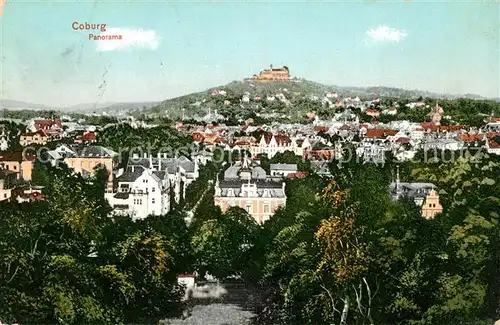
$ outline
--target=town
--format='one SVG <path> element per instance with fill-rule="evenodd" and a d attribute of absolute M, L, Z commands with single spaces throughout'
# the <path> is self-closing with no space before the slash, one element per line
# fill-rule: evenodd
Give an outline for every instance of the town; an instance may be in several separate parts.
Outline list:
<path fill-rule="evenodd" d="M 45 221 L 59 223 L 60 231 L 81 232 L 81 236 L 98 236 L 84 244 L 85 254 L 96 259 L 104 258 L 114 243 L 96 238 L 102 234 L 141 229 L 135 237 L 118 237 L 139 249 L 149 250 L 149 243 L 163 247 L 155 233 L 172 236 L 172 259 L 178 263 L 172 270 L 181 284 L 212 278 L 271 281 L 271 288 L 278 290 L 272 276 L 288 279 L 288 290 L 294 290 L 292 281 L 280 268 L 325 267 L 332 278 L 320 280 L 354 283 L 356 319 L 376 317 L 389 323 L 396 322 L 399 314 L 393 311 L 384 316 L 380 310 L 370 315 L 372 299 L 362 302 L 362 292 L 371 295 L 383 285 L 409 288 L 403 277 L 418 277 L 413 272 L 424 272 L 420 265 L 439 259 L 446 265 L 435 269 L 432 275 L 458 290 L 469 290 L 464 295 L 487 301 L 485 290 L 478 287 L 462 288 L 464 279 L 446 275 L 445 270 L 459 265 L 483 272 L 496 272 L 485 252 L 486 246 L 499 241 L 482 231 L 492 227 L 498 215 L 498 172 L 500 164 L 500 105 L 497 101 L 456 98 L 402 97 L 380 94 L 359 94 L 313 83 L 292 76 L 288 67 L 275 68 L 271 66 L 252 77 L 186 97 L 182 103 L 166 101 L 154 107 L 114 113 L 105 112 L 73 113 L 60 111 L 4 110 L 0 123 L 0 210 L 5 213 L 25 213 L 32 219 L 42 208 L 63 218 Z M 420 315 L 413 308 L 424 308 L 415 297 L 398 298 L 385 293 L 388 304 L 417 319 Z M 145 272 L 150 280 L 148 288 L 166 300 L 171 293 L 163 284 L 156 290 L 149 286 L 166 279 L 158 278 L 142 265 L 135 272 Z M 342 239 L 352 243 L 364 236 L 375 236 L 376 247 L 360 246 L 357 253 L 341 245 Z M 316 295 L 333 294 L 311 277 L 308 289 Z M 380 279 L 370 274 L 391 274 L 403 260 L 408 266 L 394 278 Z M 349 308 L 350 287 L 338 295 L 339 308 Z M 259 322 L 276 321 L 276 314 L 261 312 Z M 146 302 L 137 300 L 135 308 L 149 308 Z M 347 264 L 334 264 L 342 253 Z M 446 318 L 446 307 L 435 313 Z M 318 251 L 323 252 L 318 261 L 311 256 Z M 299 323 L 310 316 L 296 314 Z M 134 319 L 134 314 L 123 314 L 125 319 Z M 301 231 L 313 235 L 301 239 Z M 115 220 L 111 225 L 99 218 Z M 474 304 L 465 296 L 463 304 Z M 442 296 L 434 303 L 445 304 Z M 14 279 L 18 276 L 10 271 L 8 277 Z M 24 240 L 13 233 L 19 244 Z M 459 306 L 456 314 L 465 315 Z"/>

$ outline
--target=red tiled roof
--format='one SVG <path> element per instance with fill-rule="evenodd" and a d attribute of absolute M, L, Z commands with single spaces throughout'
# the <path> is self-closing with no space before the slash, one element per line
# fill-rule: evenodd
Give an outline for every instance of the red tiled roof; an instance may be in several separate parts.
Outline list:
<path fill-rule="evenodd" d="M 195 278 L 195 275 L 193 274 L 180 274 L 176 277 L 181 278 Z"/>
<path fill-rule="evenodd" d="M 369 115 L 379 115 L 380 113 L 379 111 L 372 109 L 368 109 L 367 111 L 366 109 L 366 114 Z"/>
<path fill-rule="evenodd" d="M 75 139 L 78 141 L 96 141 L 97 139 L 96 134 L 93 132 L 87 132 L 82 135 L 83 136 L 79 136 Z"/>
<path fill-rule="evenodd" d="M 497 142 L 493 140 L 489 140 L 488 143 L 489 148 L 494 149 L 500 149 L 500 143 L 497 143 Z"/>
<path fill-rule="evenodd" d="M 399 132 L 397 130 L 385 129 L 368 129 L 365 135 L 365 137 L 372 138 L 384 138 L 388 136 L 393 136 Z"/>
<path fill-rule="evenodd" d="M 46 197 L 42 194 L 38 192 L 32 192 L 30 195 L 33 200 L 38 201 L 46 199 L 44 198 Z"/>
<path fill-rule="evenodd" d="M 287 176 L 287 178 L 304 178 L 308 176 L 308 173 L 303 171 L 299 171 L 294 173 L 289 173 Z"/>
<path fill-rule="evenodd" d="M 488 139 L 490 139 L 495 138 L 495 137 L 500 135 L 500 132 L 489 132 L 487 133 L 474 134 L 464 133 L 460 134 L 459 137 L 462 141 L 466 142 L 481 141 L 486 137 Z"/>
<path fill-rule="evenodd" d="M 314 131 L 319 132 L 327 132 L 329 129 L 329 127 L 325 126 L 314 126 Z"/>
<path fill-rule="evenodd" d="M 432 122 L 423 122 L 425 123 L 421 123 L 421 125 L 425 130 L 438 131 L 455 131 L 468 128 L 468 126 L 462 125 L 437 125 Z"/>
<path fill-rule="evenodd" d="M 317 158 L 324 158 L 328 159 L 335 155 L 335 154 L 337 151 L 333 149 L 326 149 L 322 150 L 308 150 L 306 151 L 306 155 L 307 159 L 311 159 L 312 157 Z"/>
<path fill-rule="evenodd" d="M 222 143 L 227 143 L 227 139 L 223 137 L 215 136 L 211 136 L 213 137 L 205 137 L 204 142 L 205 143 L 209 144 Z"/>
<path fill-rule="evenodd" d="M 24 154 L 24 156 L 22 152 L 8 152 L 1 155 L 0 156 L 0 161 L 6 161 L 10 162 L 15 161 L 19 162 L 24 161 L 35 161 L 36 159 L 36 155 L 30 154 Z"/>
<path fill-rule="evenodd" d="M 192 138 L 197 141 L 204 139 L 205 137 L 202 133 L 198 132 L 193 132 L 192 134 Z"/>
<path fill-rule="evenodd" d="M 488 120 L 489 123 L 493 123 L 500 122 L 500 117 L 490 117 Z"/>
<path fill-rule="evenodd" d="M 249 146 L 252 144 L 248 141 L 242 140 L 238 140 L 233 143 L 233 146 Z"/>
<path fill-rule="evenodd" d="M 280 134 L 274 134 L 274 137 L 278 145 L 289 144 L 291 143 L 291 139 L 286 135 Z M 265 140 L 266 144 L 269 144 L 273 136 L 273 134 L 268 132 L 263 135 Z"/>
<path fill-rule="evenodd" d="M 58 128 L 62 128 L 62 125 L 60 120 L 35 120 L 34 123 L 35 127 L 37 130 L 40 129 L 50 128 L 54 126 L 57 126 Z"/>

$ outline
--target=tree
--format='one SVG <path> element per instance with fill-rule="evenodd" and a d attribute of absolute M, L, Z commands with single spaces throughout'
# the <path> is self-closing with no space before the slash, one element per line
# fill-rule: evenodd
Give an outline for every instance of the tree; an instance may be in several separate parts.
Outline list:
<path fill-rule="evenodd" d="M 203 222 L 192 238 L 192 243 L 196 260 L 195 266 L 200 274 L 204 274 L 208 273 L 220 279 L 224 279 L 231 275 L 244 276 L 250 265 L 250 258 L 259 227 L 255 220 L 243 209 L 236 207 L 232 207 L 219 217 L 215 219 L 210 219 Z"/>

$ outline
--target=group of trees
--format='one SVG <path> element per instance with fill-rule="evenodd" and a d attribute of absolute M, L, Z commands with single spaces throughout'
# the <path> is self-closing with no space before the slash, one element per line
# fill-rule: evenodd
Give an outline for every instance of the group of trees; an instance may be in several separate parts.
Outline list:
<path fill-rule="evenodd" d="M 177 284 L 176 276 L 189 259 L 184 253 L 190 252 L 188 232 L 182 214 L 172 213 L 167 218 L 153 217 L 135 223 L 129 218 L 109 217 L 110 208 L 104 200 L 105 181 L 101 170 L 94 177 L 87 181 L 67 169 L 57 169 L 37 164 L 33 180 L 44 186 L 45 200 L 28 203 L 5 203 L 0 210 L 0 227 L 2 234 L 0 241 L 0 320 L 4 322 L 18 322 L 24 324 L 118 324 L 125 322 L 153 322 L 178 311 L 182 289 Z"/>
<path fill-rule="evenodd" d="M 500 159 L 479 152 L 457 156 L 455 160 L 435 158 L 427 162 L 399 164 L 402 181 L 426 181 L 437 185 L 444 210 L 433 219 L 424 219 L 418 206 L 408 197 L 394 203 L 389 196 L 388 184 L 395 179 L 396 162 L 390 161 L 383 165 L 355 163 L 331 164 L 333 179 L 326 179 L 312 173 L 305 179 L 287 181 L 287 205 L 277 210 L 272 218 L 261 227 L 257 227 L 243 210 L 234 208 L 223 214 L 214 206 L 210 194 L 195 212 L 193 239 L 198 264 L 195 268 L 222 278 L 231 275 L 238 275 L 267 289 L 267 297 L 255 324 L 469 324 L 489 324 L 488 320 L 499 316 L 500 259 L 498 215 L 500 208 L 500 186 L 497 179 L 500 171 Z"/>
<path fill-rule="evenodd" d="M 121 154 L 121 162 L 127 162 L 130 155 L 135 153 L 142 157 L 145 152 L 149 155 L 155 155 L 159 152 L 169 154 L 169 156 L 182 155 L 190 155 L 193 142 L 191 137 L 176 130 L 170 126 L 159 126 L 151 128 L 135 128 L 128 124 L 116 124 L 101 130 L 97 135 L 97 142 L 102 146 L 110 148 Z"/>
<path fill-rule="evenodd" d="M 263 168 L 269 168 L 269 163 L 295 163 L 310 175 L 303 179 L 288 179 L 286 188 L 287 205 L 277 210 L 270 220 L 260 226 L 245 210 L 233 207 L 224 213 L 213 203 L 214 188 L 208 183 L 230 165 L 230 156 L 215 157 L 218 163 L 209 164 L 200 170 L 200 179 L 189 186 L 183 203 L 168 214 L 135 221 L 128 217 L 110 216 L 111 209 L 104 199 L 106 174 L 100 169 L 91 179 L 84 179 L 65 168 L 56 169 L 37 162 L 32 182 L 44 186 L 45 200 L 28 203 L 5 203 L 0 210 L 0 320 L 9 322 L 65 324 L 116 324 L 128 322 L 152 322 L 180 312 L 183 289 L 177 285 L 176 274 L 197 271 L 201 276 L 211 274 L 222 280 L 234 276 L 266 289 L 264 305 L 256 320 L 257 324 L 415 324 L 478 324 L 483 320 L 497 316 L 500 308 L 500 229 L 498 222 L 500 207 L 500 158 L 480 152 L 466 153 L 453 159 L 435 157 L 424 162 L 400 164 L 401 180 L 433 182 L 438 187 L 443 212 L 430 221 L 421 217 L 420 210 L 410 198 L 394 202 L 389 198 L 388 185 L 394 178 L 396 163 L 390 160 L 383 165 L 357 163 L 355 159 L 339 164 L 334 160 L 330 167 L 333 179 L 320 177 L 312 172 L 309 165 L 290 153 L 279 154 L 269 160 L 262 158 Z M 117 145 L 129 148 L 144 145 L 151 138 L 153 149 L 168 144 L 179 146 L 191 140 L 170 129 L 133 129 L 125 124 L 103 130 L 99 139 L 102 144 L 113 148 Z M 187 226 L 184 209 L 194 209 L 193 221 Z"/>
<path fill-rule="evenodd" d="M 420 97 L 415 101 L 422 102 L 430 108 L 422 107 L 410 108 L 405 106 L 412 101 L 411 99 L 383 98 L 379 104 L 385 107 L 391 107 L 396 101 L 399 105 L 397 115 L 379 115 L 381 117 L 373 118 L 365 114 L 361 114 L 361 120 L 369 122 L 375 119 L 382 123 L 387 123 L 391 121 L 402 120 L 407 120 L 419 123 L 429 121 L 428 115 L 431 109 L 438 103 L 443 109 L 446 116 L 450 116 L 451 120 L 443 118 L 440 124 L 445 125 L 457 124 L 478 127 L 482 126 L 487 118 L 492 114 L 498 114 L 500 111 L 500 103 L 494 100 L 479 99 L 467 99 L 463 98 L 455 99 L 443 99 L 437 100 L 433 98 L 424 98 Z"/>
<path fill-rule="evenodd" d="M 261 283 L 270 290 L 269 299 L 256 324 L 478 324 L 489 317 L 498 317 L 499 260 L 498 223 L 500 188 L 497 180 L 500 166 L 498 157 L 478 154 L 463 156 L 454 161 L 437 161 L 413 166 L 412 173 L 416 180 L 434 182 L 440 189 L 440 199 L 445 211 L 430 221 L 422 218 L 418 207 L 408 198 L 393 203 L 388 196 L 387 186 L 391 179 L 390 173 L 391 163 L 383 167 L 368 164 L 332 165 L 334 179 L 325 186 L 319 195 L 312 196 L 315 190 L 310 181 L 301 183 L 302 190 L 295 188 L 291 191 L 287 206 L 264 225 L 264 243 Z M 315 185 L 322 188 L 321 180 Z"/>
<path fill-rule="evenodd" d="M 21 149 L 20 142 L 20 135 L 26 131 L 26 126 L 22 124 L 18 124 L 14 122 L 10 121 L 0 121 L 0 135 L 2 131 L 7 135 L 7 139 L 8 147 L 6 151 L 17 151 Z"/>

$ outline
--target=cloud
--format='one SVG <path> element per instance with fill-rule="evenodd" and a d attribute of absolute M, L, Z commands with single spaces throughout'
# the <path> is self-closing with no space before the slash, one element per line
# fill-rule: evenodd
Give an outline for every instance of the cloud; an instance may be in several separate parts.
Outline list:
<path fill-rule="evenodd" d="M 391 28 L 385 25 L 381 25 L 374 29 L 370 29 L 365 33 L 369 36 L 372 41 L 379 42 L 393 43 L 397 43 L 401 41 L 406 37 L 408 33 L 404 30 L 400 29 Z"/>
<path fill-rule="evenodd" d="M 96 40 L 98 51 L 116 51 L 134 48 L 153 50 L 158 49 L 160 38 L 154 30 L 133 29 L 125 28 L 109 28 L 104 32 L 100 33 L 99 36 L 107 36 L 119 35 L 122 39 L 106 39 Z"/>

